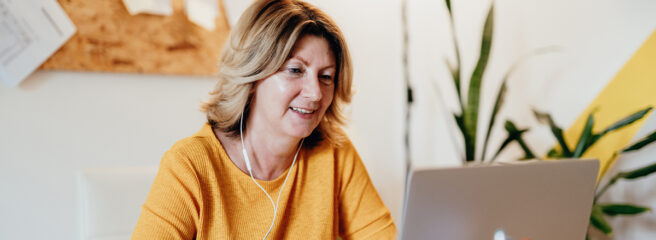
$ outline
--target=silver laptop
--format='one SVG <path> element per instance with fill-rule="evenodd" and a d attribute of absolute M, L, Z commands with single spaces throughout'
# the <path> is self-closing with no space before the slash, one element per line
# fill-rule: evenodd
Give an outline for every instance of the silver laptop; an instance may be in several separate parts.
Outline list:
<path fill-rule="evenodd" d="M 508 239 L 519 240 L 523 239 L 540 240 L 578 240 L 585 239 L 594 193 L 599 164 L 598 160 L 556 160 L 552 161 L 537 161 L 458 168 L 424 169 L 414 170 L 409 178 L 405 200 L 401 232 L 401 240 L 430 239 L 467 240 L 493 240 L 496 232 L 503 231 Z"/>

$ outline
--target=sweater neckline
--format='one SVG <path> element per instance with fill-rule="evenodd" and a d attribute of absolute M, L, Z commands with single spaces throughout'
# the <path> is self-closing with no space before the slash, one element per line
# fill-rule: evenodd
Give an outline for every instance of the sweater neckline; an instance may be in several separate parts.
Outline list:
<path fill-rule="evenodd" d="M 201 130 L 196 134 L 202 137 L 208 138 L 210 142 L 214 149 L 216 153 L 217 151 L 219 157 L 218 160 L 221 161 L 221 165 L 225 166 L 232 176 L 238 176 L 240 180 L 244 180 L 251 181 L 250 174 L 241 170 L 232 160 L 227 153 L 223 145 L 218 138 L 214 133 L 212 127 L 209 123 L 205 123 Z M 264 187 L 268 189 L 276 188 L 281 186 L 286 176 L 289 171 L 296 171 L 304 155 L 304 151 L 305 150 L 301 149 L 296 160 L 296 164 L 294 164 L 293 169 L 288 168 L 279 176 L 274 179 L 270 180 L 263 180 L 255 178 L 260 184 Z M 290 172 L 290 178 L 294 178 L 295 172 Z"/>

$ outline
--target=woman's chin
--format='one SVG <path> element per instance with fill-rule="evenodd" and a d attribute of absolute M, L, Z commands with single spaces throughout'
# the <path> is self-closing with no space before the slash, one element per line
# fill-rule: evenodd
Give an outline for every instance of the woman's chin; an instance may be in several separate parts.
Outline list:
<path fill-rule="evenodd" d="M 299 121 L 295 119 L 297 121 L 290 121 L 288 126 L 286 126 L 287 134 L 298 138 L 304 138 L 309 137 L 312 133 L 318 126 L 319 125 L 318 121 L 314 120 L 315 119 L 309 120 L 303 120 Z"/>
<path fill-rule="evenodd" d="M 293 129 L 290 130 L 292 131 L 288 131 L 288 135 L 298 138 L 305 138 L 310 136 L 314 130 L 315 129 L 314 127 L 310 127 L 300 128 L 297 127 Z"/>
<path fill-rule="evenodd" d="M 297 135 L 296 136 L 300 138 L 305 138 L 309 137 L 312 133 L 312 130 L 308 131 L 305 131 Z"/>

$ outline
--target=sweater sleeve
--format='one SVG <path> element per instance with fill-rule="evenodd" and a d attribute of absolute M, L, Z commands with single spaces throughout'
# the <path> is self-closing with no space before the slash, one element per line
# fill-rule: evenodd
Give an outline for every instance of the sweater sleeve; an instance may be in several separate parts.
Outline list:
<path fill-rule="evenodd" d="M 390 213 L 380 197 L 371 181 L 364 165 L 361 159 L 352 144 L 349 141 L 337 154 L 338 162 L 342 164 L 338 169 L 340 177 L 339 203 L 340 225 L 340 236 L 344 239 L 394 239 L 396 234 L 396 229 Z"/>
<path fill-rule="evenodd" d="M 198 177 L 191 164 L 188 160 L 173 150 L 169 150 L 162 158 L 158 172 L 145 203 L 132 236 L 132 240 L 145 239 L 193 239 L 196 234 L 196 226 L 198 226 L 201 199 L 200 188 Z"/>

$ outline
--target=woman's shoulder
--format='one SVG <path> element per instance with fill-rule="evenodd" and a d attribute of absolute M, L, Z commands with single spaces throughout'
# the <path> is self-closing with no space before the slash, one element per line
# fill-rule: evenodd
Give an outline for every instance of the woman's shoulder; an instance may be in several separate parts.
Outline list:
<path fill-rule="evenodd" d="M 180 157 L 186 158 L 190 160 L 198 159 L 199 158 L 203 158 L 203 156 L 207 156 L 207 157 L 216 155 L 217 149 L 220 147 L 217 144 L 218 140 L 214 136 L 210 126 L 206 123 L 198 132 L 190 136 L 184 138 L 174 143 L 167 153 L 168 154 L 174 154 Z"/>
<path fill-rule="evenodd" d="M 318 155 L 326 155 L 330 154 L 333 159 L 339 161 L 343 161 L 351 159 L 355 157 L 359 157 L 355 147 L 351 140 L 348 136 L 344 131 L 340 129 L 336 135 L 338 137 L 332 140 L 324 139 L 318 143 L 315 147 L 312 148 L 312 153 Z"/>

